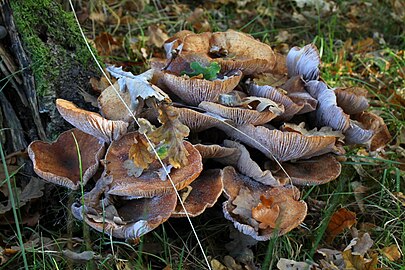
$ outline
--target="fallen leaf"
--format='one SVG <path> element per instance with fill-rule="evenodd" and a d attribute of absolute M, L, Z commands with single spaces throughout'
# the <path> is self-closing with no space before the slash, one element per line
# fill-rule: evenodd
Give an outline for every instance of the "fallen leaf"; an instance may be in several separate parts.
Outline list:
<path fill-rule="evenodd" d="M 94 259 L 95 255 L 96 254 L 92 251 L 84 251 L 80 253 L 75 252 L 70 250 L 63 250 L 62 252 L 63 256 L 64 256 L 69 259 L 74 261 L 75 262 L 84 262 L 89 261 Z"/>
<path fill-rule="evenodd" d="M 378 269 L 376 268 L 378 261 L 378 257 L 376 253 L 371 255 L 371 259 L 364 258 L 363 256 L 357 255 L 352 254 L 351 250 L 347 250 L 342 253 L 345 264 L 345 268 L 343 269 L 352 270 L 369 270 Z"/>
<path fill-rule="evenodd" d="M 388 258 L 387 259 L 391 261 L 395 261 L 401 258 L 401 254 L 396 244 L 393 244 L 387 247 L 384 247 L 381 251 L 384 256 Z"/>
<path fill-rule="evenodd" d="M 259 227 L 261 229 L 265 229 L 268 227 L 272 228 L 276 228 L 276 223 L 280 212 L 280 208 L 278 204 L 273 204 L 274 200 L 271 196 L 268 200 L 265 196 L 261 195 L 260 199 L 261 201 L 258 205 L 257 207 L 252 208 L 252 217 L 259 222 L 260 222 Z"/>
<path fill-rule="evenodd" d="M 357 237 L 353 238 L 349 244 L 345 249 L 345 251 L 348 250 L 352 250 L 352 254 L 355 255 L 357 255 L 364 256 L 372 246 L 374 242 L 368 233 L 364 233 L 361 237 Z"/>
<path fill-rule="evenodd" d="M 215 259 L 212 259 L 210 262 L 211 266 L 213 270 L 227 270 L 227 267 L 222 264 L 222 263 Z"/>
<path fill-rule="evenodd" d="M 190 130 L 186 125 L 182 124 L 178 118 L 179 116 L 178 112 L 174 110 L 172 106 L 165 104 L 161 104 L 159 107 L 159 115 L 158 120 L 162 125 L 151 132 L 147 134 L 156 145 L 162 145 L 165 147 L 167 147 L 165 155 L 168 159 L 170 164 L 175 168 L 179 168 L 186 165 L 188 161 L 187 157 L 188 153 L 183 143 L 184 138 L 188 136 Z"/>
<path fill-rule="evenodd" d="M 351 186 L 353 189 L 354 196 L 357 204 L 362 213 L 366 212 L 365 211 L 365 208 L 363 200 L 363 194 L 365 194 L 367 192 L 368 188 L 364 186 L 358 181 L 355 181 L 351 183 Z"/>
<path fill-rule="evenodd" d="M 156 159 L 154 154 L 149 151 L 149 144 L 144 135 L 140 134 L 139 134 L 134 137 L 134 142 L 131 147 L 129 151 L 129 159 L 133 161 L 135 167 L 143 169 L 147 169 L 148 168 L 150 163 L 151 163 Z M 135 175 L 136 177 L 140 177 L 140 173 L 139 175 Z"/>
<path fill-rule="evenodd" d="M 156 25 L 150 25 L 148 28 L 148 33 L 149 37 L 148 42 L 149 45 L 154 45 L 159 48 L 163 46 L 164 43 L 169 37 L 163 30 Z"/>
<path fill-rule="evenodd" d="M 348 229 L 352 227 L 356 222 L 356 214 L 344 208 L 341 208 L 333 214 L 326 229 L 327 237 L 326 242 L 331 243 L 337 235 L 341 233 L 346 229 Z"/>
<path fill-rule="evenodd" d="M 266 98 L 250 96 L 251 97 L 246 97 L 242 99 L 241 105 L 244 106 L 248 106 L 253 108 L 260 112 L 267 110 L 271 111 L 276 114 L 279 115 L 283 113 L 284 111 L 284 106 L 280 104 L 280 105 L 270 99 Z"/>
<path fill-rule="evenodd" d="M 282 258 L 277 262 L 277 268 L 280 270 L 311 270 L 320 269 L 316 267 L 316 265 L 305 262 L 297 262 L 293 260 Z"/>
<path fill-rule="evenodd" d="M 128 90 L 130 94 L 131 98 L 131 109 L 135 109 L 139 103 L 138 98 L 145 100 L 149 98 L 153 97 L 157 99 L 157 101 L 170 100 L 166 93 L 154 85 L 149 82 L 152 79 L 154 71 L 151 69 L 139 75 L 134 75 L 130 72 L 126 72 L 122 70 L 122 67 L 116 67 L 110 66 L 106 69 L 111 73 L 111 75 L 118 79 L 119 86 L 121 91 Z"/>
<path fill-rule="evenodd" d="M 102 32 L 101 34 L 96 37 L 94 41 L 97 51 L 99 55 L 107 56 L 111 55 L 111 52 L 116 49 L 118 49 L 120 44 L 119 43 L 113 36 L 106 32 Z"/>
<path fill-rule="evenodd" d="M 395 192 L 393 193 L 394 195 L 405 208 L 405 195 L 401 192 Z"/>

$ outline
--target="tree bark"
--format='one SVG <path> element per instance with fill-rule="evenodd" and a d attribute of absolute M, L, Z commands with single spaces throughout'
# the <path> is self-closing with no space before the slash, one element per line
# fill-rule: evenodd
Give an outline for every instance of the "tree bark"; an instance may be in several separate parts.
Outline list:
<path fill-rule="evenodd" d="M 58 134 L 71 127 L 60 116 L 55 106 L 55 99 L 62 98 L 69 100 L 86 109 L 95 110 L 84 98 L 81 94 L 81 90 L 91 94 L 90 78 L 99 76 L 99 72 L 80 34 L 79 28 L 72 14 L 63 10 L 59 4 L 52 0 L 7 0 L 0 2 L 1 20 L 0 24 L 6 28 L 6 36 L 0 40 L 0 53 L 1 61 L 0 70 L 3 80 L 0 81 L 1 101 L 0 128 L 2 128 L 0 139 L 6 137 L 6 148 L 9 153 L 26 147 L 29 142 L 36 139 L 47 140 L 55 139 Z"/>

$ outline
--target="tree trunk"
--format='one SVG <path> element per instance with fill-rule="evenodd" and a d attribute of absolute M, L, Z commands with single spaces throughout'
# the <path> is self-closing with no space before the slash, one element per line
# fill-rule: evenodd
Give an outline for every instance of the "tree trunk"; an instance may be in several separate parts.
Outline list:
<path fill-rule="evenodd" d="M 60 98 L 69 100 L 83 108 L 91 110 L 96 109 L 86 102 L 81 92 L 91 93 L 90 78 L 100 76 L 95 63 L 83 40 L 78 26 L 72 14 L 63 10 L 59 4 L 52 0 L 3 0 L 0 9 L 2 15 L 0 24 L 5 27 L 6 33 L 0 41 L 0 54 L 1 58 L 0 70 L 3 78 L 0 82 L 0 100 L 1 104 L 0 123 L 1 134 L 0 139 L 8 153 L 24 149 L 30 141 L 37 139 L 52 140 L 61 132 L 70 127 L 60 116 L 55 107 L 55 99 Z"/>

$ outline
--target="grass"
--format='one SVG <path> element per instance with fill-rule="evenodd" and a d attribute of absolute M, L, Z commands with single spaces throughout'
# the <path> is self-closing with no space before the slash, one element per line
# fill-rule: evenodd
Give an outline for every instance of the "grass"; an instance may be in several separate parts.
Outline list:
<path fill-rule="evenodd" d="M 392 21 L 387 19 L 392 11 L 388 2 L 382 1 L 371 7 L 359 5 L 362 17 L 357 19 L 358 23 L 370 22 L 370 28 L 347 31 L 346 25 L 353 19 L 347 16 L 351 11 L 344 1 L 335 1 L 339 9 L 327 18 L 318 10 L 303 23 L 298 23 L 292 19 L 294 13 L 301 14 L 310 8 L 299 9 L 293 1 L 275 1 L 271 7 L 267 1 L 255 1 L 246 9 L 237 8 L 235 3 L 212 8 L 209 3 L 204 6 L 203 19 L 207 20 L 213 31 L 223 30 L 227 27 L 242 30 L 280 50 L 284 43 L 301 46 L 309 42 L 316 43 L 322 56 L 322 77 L 331 87 L 358 85 L 369 90 L 372 105 L 371 109 L 380 113 L 394 138 L 392 145 L 405 127 L 405 108 L 392 102 L 392 89 L 405 87 L 400 71 L 405 65 L 404 53 L 399 53 L 405 44 L 399 27 Z M 341 234 L 330 244 L 325 243 L 325 230 L 329 220 L 337 208 L 344 207 L 356 212 L 358 222 L 355 226 L 359 229 L 374 225 L 368 229 L 374 242 L 373 249 L 379 251 L 392 244 L 397 244 L 405 253 L 405 213 L 393 192 L 405 191 L 403 165 L 403 157 L 393 148 L 386 148 L 380 157 L 359 157 L 358 149 L 349 149 L 342 174 L 338 180 L 318 187 L 306 187 L 302 189 L 302 197 L 309 203 L 313 200 L 324 202 L 323 208 L 311 211 L 301 227 L 281 237 L 277 237 L 253 247 L 255 263 L 260 264 L 262 269 L 275 269 L 279 258 L 286 258 L 298 261 L 313 261 L 316 257 L 315 250 L 320 247 L 340 249 L 350 242 L 351 236 L 347 233 Z M 138 245 L 115 240 L 91 230 L 84 241 L 88 249 L 95 251 L 98 256 L 95 263 L 99 269 L 115 269 L 119 267 L 133 269 L 162 269 L 168 265 L 173 269 L 204 269 L 204 262 L 193 235 L 186 220 L 170 220 L 157 229 L 143 237 Z M 160 24 L 170 35 L 182 29 L 197 30 L 186 20 L 193 10 L 186 5 L 183 12 L 176 13 L 157 8 L 162 1 L 153 1 L 141 11 L 131 11 L 138 20 L 132 24 L 88 23 L 84 25 L 92 39 L 104 30 L 116 37 L 125 39 L 124 45 L 103 60 L 107 62 L 121 62 L 142 63 L 130 68 L 135 72 L 145 71 L 149 57 L 161 55 L 161 50 L 147 45 L 148 25 Z M 70 264 L 61 254 L 66 242 L 67 225 L 63 223 L 59 228 L 49 222 L 32 228 L 15 226 L 16 237 L 1 233 L 2 238 L 8 236 L 7 243 L 19 242 L 22 250 L 10 258 L 8 262 L 0 267 L 6 269 L 15 265 L 28 269 L 65 269 Z M 228 252 L 224 247 L 229 240 L 229 223 L 220 217 L 222 209 L 217 205 L 199 217 L 193 219 L 197 233 L 200 237 L 206 254 L 221 261 Z M 355 44 L 373 35 L 373 31 L 385 34 L 385 44 L 374 44 L 373 51 L 382 51 L 382 57 L 355 50 Z M 100 11 L 112 16 L 125 1 L 118 1 L 109 8 L 105 2 L 89 1 L 89 12 Z M 51 214 L 65 212 L 68 197 L 63 189 L 57 189 L 59 193 L 52 195 L 58 204 L 50 207 Z M 356 180 L 369 188 L 366 195 L 360 199 L 364 203 L 365 213 L 361 211 L 355 197 L 355 193 L 351 185 Z M 392 263 L 379 252 L 379 266 L 391 269 L 404 269 L 405 257 Z M 34 233 L 40 236 L 40 246 L 24 250 L 23 243 Z M 81 222 L 75 222 L 71 228 L 73 237 L 85 238 L 86 232 Z M 291 36 L 284 42 L 276 41 L 276 35 L 286 29 Z M 14 223 L 18 225 L 21 215 L 18 209 L 13 206 Z M 12 188 L 10 181 L 14 174 L 9 175 L 4 164 L 7 184 Z M 349 38 L 353 39 L 353 48 L 346 49 L 344 45 Z M 75 265 L 73 269 L 91 269 L 85 264 Z M 73 245 L 84 244 L 80 239 L 71 240 Z M 148 48 L 147 58 L 140 53 L 142 48 Z M 45 244 L 43 234 L 51 239 L 51 244 Z M 1 144 L 2 163 L 6 164 Z M 380 16 L 373 16 L 374 10 L 379 10 Z M 131 45 L 132 38 L 139 41 Z M 49 250 L 49 245 L 53 246 L 55 250 Z M 386 66 L 384 61 L 388 61 L 390 65 Z M 68 219 L 66 213 L 62 219 Z M 82 189 L 81 196 L 86 192 Z M 343 56 L 339 58 L 340 51 Z"/>

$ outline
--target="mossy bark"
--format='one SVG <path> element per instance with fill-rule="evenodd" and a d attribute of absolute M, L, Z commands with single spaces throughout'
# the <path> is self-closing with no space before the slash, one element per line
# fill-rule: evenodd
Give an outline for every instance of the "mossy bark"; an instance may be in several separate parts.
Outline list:
<path fill-rule="evenodd" d="M 91 105 L 84 100 L 81 91 L 91 92 L 90 77 L 99 77 L 99 72 L 93 59 L 80 33 L 80 29 L 76 22 L 72 13 L 64 11 L 60 5 L 53 0 L 11 0 L 10 5 L 17 30 L 21 38 L 24 49 L 31 61 L 30 68 L 34 77 L 40 115 L 46 129 L 46 134 L 48 138 L 52 139 L 66 128 L 66 123 L 61 118 L 55 107 L 55 98 L 63 98 L 69 100 L 84 108 L 92 109 Z"/>

